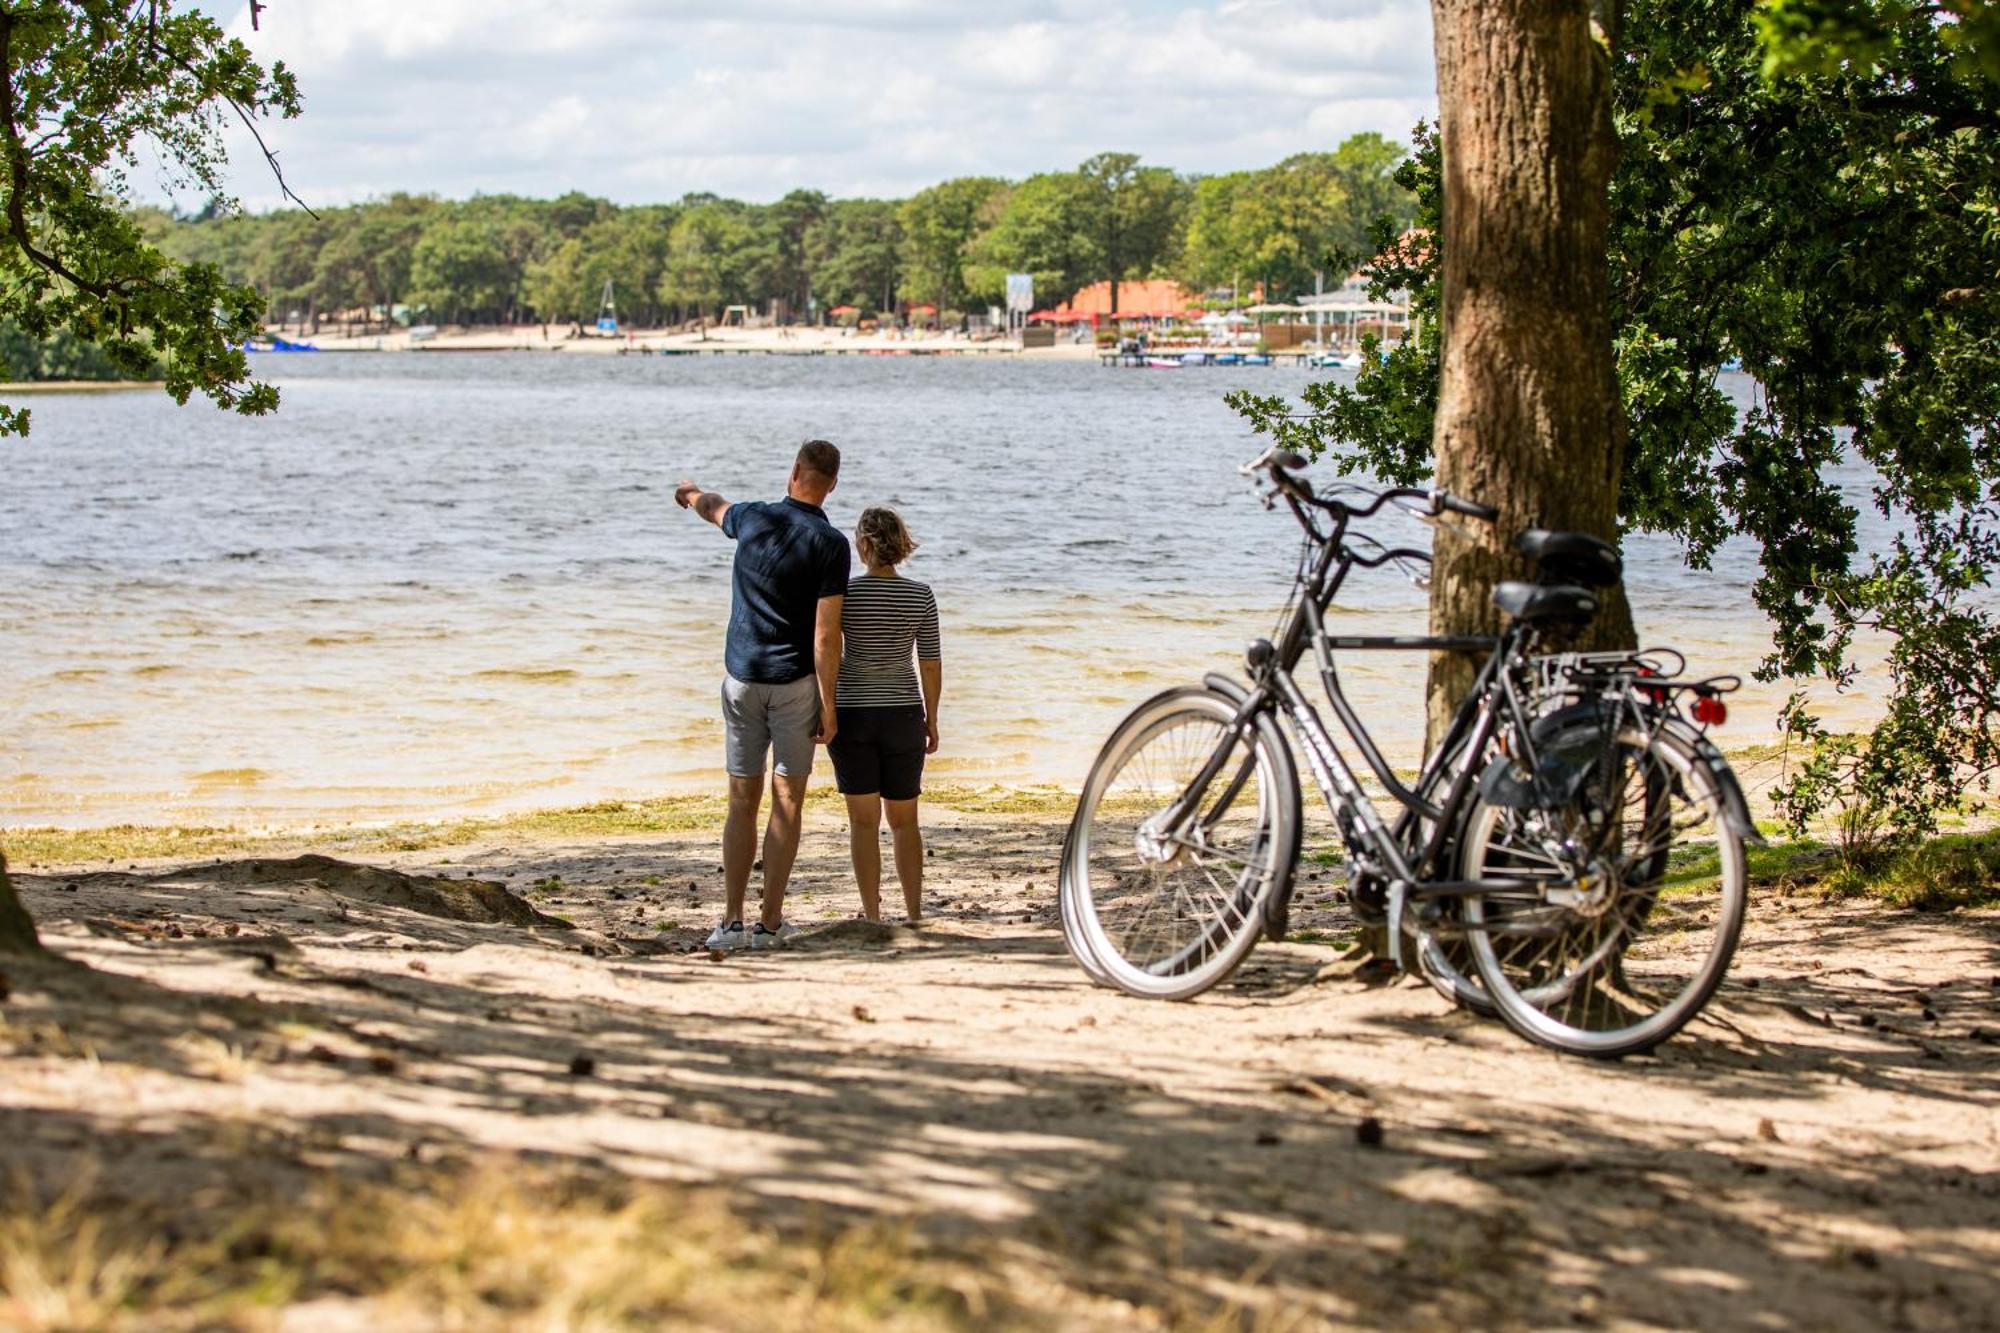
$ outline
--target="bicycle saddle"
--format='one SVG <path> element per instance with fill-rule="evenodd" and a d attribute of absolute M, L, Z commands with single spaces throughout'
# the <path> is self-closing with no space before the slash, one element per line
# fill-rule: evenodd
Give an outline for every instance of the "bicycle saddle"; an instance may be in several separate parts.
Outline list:
<path fill-rule="evenodd" d="M 1494 604 L 1508 616 L 1527 624 L 1578 625 L 1586 623 L 1596 614 L 1599 604 L 1595 595 L 1583 588 L 1566 585 L 1540 585 L 1506 580 L 1497 586 L 1493 595 Z"/>
<path fill-rule="evenodd" d="M 1617 550 L 1608 543 L 1583 533 L 1535 528 L 1521 533 L 1514 544 L 1521 553 L 1538 562 L 1542 575 L 1550 581 L 1592 587 L 1605 587 L 1617 584 L 1622 576 L 1622 560 Z"/>

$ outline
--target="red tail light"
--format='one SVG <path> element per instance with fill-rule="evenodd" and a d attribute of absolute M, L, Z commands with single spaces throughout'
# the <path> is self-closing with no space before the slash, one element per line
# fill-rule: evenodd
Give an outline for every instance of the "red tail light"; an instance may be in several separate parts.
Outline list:
<path fill-rule="evenodd" d="M 1727 720 L 1727 707 L 1721 699 L 1713 696 L 1704 696 L 1696 699 L 1691 709 L 1691 714 L 1696 721 L 1706 725 L 1721 725 Z"/>

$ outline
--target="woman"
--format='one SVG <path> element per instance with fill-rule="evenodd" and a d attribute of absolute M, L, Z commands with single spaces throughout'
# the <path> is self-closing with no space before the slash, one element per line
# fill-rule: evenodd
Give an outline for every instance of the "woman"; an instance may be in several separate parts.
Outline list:
<path fill-rule="evenodd" d="M 910 923 L 921 922 L 924 847 L 917 819 L 924 757 L 939 747 L 938 712 L 942 673 L 938 613 L 930 586 L 900 576 L 896 569 L 917 547 L 899 515 L 890 508 L 872 507 L 860 514 L 854 541 L 867 572 L 849 581 L 842 616 L 843 648 L 836 695 L 837 731 L 829 747 L 838 787 L 845 796 L 850 816 L 851 852 L 865 919 L 880 921 L 880 826 L 885 807 L 893 838 L 895 863 Z"/>

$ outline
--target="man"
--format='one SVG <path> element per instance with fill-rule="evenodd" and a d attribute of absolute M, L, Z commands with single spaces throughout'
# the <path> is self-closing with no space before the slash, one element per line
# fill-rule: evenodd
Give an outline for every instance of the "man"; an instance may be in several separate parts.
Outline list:
<path fill-rule="evenodd" d="M 726 904 L 724 919 L 707 940 L 710 949 L 773 948 L 798 932 L 782 915 L 785 892 L 799 844 L 804 801 L 816 744 L 830 742 L 836 730 L 835 690 L 842 650 L 841 615 L 850 566 L 849 542 L 829 522 L 821 505 L 837 483 L 840 451 L 825 440 L 811 440 L 800 448 L 782 502 L 731 502 L 684 479 L 674 497 L 737 542 L 722 694 L 729 801 L 723 840 Z M 763 842 L 763 888 L 760 920 L 746 933 L 743 920 L 768 754 L 772 769 L 772 804 Z"/>

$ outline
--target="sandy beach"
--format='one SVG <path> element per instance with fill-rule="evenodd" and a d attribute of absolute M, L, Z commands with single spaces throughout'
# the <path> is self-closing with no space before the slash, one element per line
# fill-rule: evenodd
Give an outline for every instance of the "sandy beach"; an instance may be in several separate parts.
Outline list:
<path fill-rule="evenodd" d="M 718 355 L 758 353 L 804 355 L 928 355 L 1023 356 L 1038 359 L 1097 359 L 1095 343 L 1062 341 L 1052 347 L 1023 349 L 1018 338 L 966 336 L 957 332 L 888 329 L 869 332 L 837 327 L 715 327 L 693 333 L 677 329 L 629 329 L 610 336 L 591 332 L 572 338 L 567 327 L 532 325 L 440 329 L 434 336 L 413 339 L 408 330 L 347 336 L 332 327 L 314 335 L 281 334 L 327 352 L 408 351 L 452 352 L 539 351 L 589 355 L 647 354 Z"/>
<path fill-rule="evenodd" d="M 794 949 L 721 956 L 700 948 L 722 888 L 709 814 L 689 806 L 645 833 L 565 832 L 560 822 L 378 838 L 322 857 L 310 838 L 115 862 L 83 834 L 14 848 L 18 886 L 63 965 L 8 964 L 0 1016 L 0 1109 L 15 1202 L 72 1197 L 121 1217 L 167 1217 L 190 1239 L 272 1203 L 392 1178 L 414 1196 L 495 1164 L 508 1179 L 552 1171 L 599 1188 L 693 1190 L 736 1222 L 821 1246 L 887 1233 L 959 1282 L 961 1324 L 1032 1327 L 1551 1327 L 1966 1328 L 1987 1319 L 2000 1240 L 1992 1225 L 2000 1169 L 1999 912 L 1905 913 L 1763 884 L 1729 984 L 1692 1029 L 1654 1055 L 1609 1065 L 1559 1058 L 1448 1006 L 1423 985 L 1358 972 L 1333 868 L 1309 862 L 1289 944 L 1261 946 L 1232 982 L 1194 1004 L 1143 1003 L 1091 986 L 1064 952 L 1052 894 L 1062 806 L 1052 795 L 985 792 L 933 810 L 927 927 L 856 923 L 843 834 L 829 802 L 811 813 L 791 910 L 807 932 Z M 369 1290 L 310 1285 L 259 1315 L 278 1328 L 424 1327 L 437 1315 Z M 731 1317 L 744 1327 L 788 1326 L 754 1309 Z"/>

